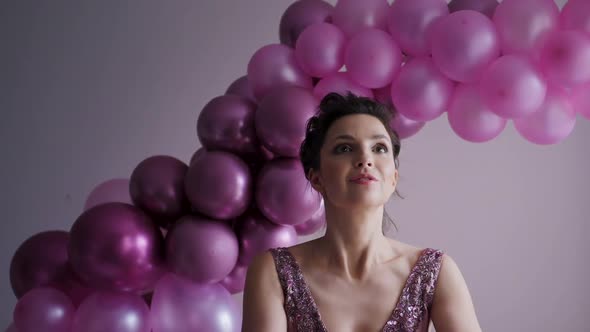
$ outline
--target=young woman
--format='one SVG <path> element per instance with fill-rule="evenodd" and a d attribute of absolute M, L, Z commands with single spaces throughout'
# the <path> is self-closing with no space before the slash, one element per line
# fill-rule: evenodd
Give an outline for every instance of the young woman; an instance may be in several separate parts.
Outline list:
<path fill-rule="evenodd" d="M 399 136 L 388 126 L 392 112 L 386 107 L 367 98 L 331 93 L 322 100 L 318 114 L 308 121 L 305 139 L 301 146 L 300 158 L 311 186 L 323 196 L 327 226 L 325 236 L 290 248 L 277 248 L 260 255 L 250 265 L 247 275 L 243 306 L 243 332 L 316 331 L 383 331 L 426 332 L 432 319 L 437 332 L 474 332 L 481 331 L 468 288 L 460 271 L 453 259 L 439 250 L 418 248 L 387 237 L 382 230 L 385 213 L 384 206 L 395 191 L 398 177 Z"/>

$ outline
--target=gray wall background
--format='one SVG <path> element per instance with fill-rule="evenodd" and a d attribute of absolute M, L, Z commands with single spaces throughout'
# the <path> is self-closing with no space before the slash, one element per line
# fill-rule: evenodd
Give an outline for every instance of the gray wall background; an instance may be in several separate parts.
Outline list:
<path fill-rule="evenodd" d="M 16 300 L 9 285 L 8 266 L 18 244 L 39 231 L 69 228 L 81 211 L 87 194 L 97 184 L 112 177 L 128 177 L 138 161 L 155 154 L 168 154 L 187 161 L 198 146 L 195 127 L 197 116 L 207 101 L 222 93 L 234 79 L 244 74 L 249 58 L 261 46 L 278 41 L 279 18 L 292 0 L 98 1 L 10 1 L 0 3 L 0 139 L 1 173 L 0 327 L 9 324 Z M 572 135 L 563 143 L 552 146 L 536 146 L 519 137 L 511 125 L 494 141 L 483 144 L 466 143 L 453 134 L 444 116 L 428 124 L 421 133 L 403 142 L 401 157 L 401 180 L 399 187 L 406 200 L 393 199 L 387 209 L 401 228 L 396 237 L 413 245 L 441 248 L 456 259 L 469 285 L 484 331 L 580 331 L 590 329 L 589 245 L 589 220 L 590 121 L 580 117 Z"/>

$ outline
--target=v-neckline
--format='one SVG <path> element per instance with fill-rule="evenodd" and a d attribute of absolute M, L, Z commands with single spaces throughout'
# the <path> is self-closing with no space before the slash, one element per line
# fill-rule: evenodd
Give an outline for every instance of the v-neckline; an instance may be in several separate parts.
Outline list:
<path fill-rule="evenodd" d="M 404 293 L 408 293 L 409 283 L 415 273 L 423 258 L 427 250 L 428 249 L 423 249 L 420 253 L 418 258 L 414 264 L 407 278 L 397 301 L 391 313 L 386 321 L 380 331 L 386 331 L 389 322 L 394 319 L 397 311 L 401 310 L 400 307 Z M 296 271 L 301 277 L 302 284 L 305 294 L 309 299 L 311 303 L 314 314 L 316 314 L 323 331 L 328 332 L 328 330 L 324 323 L 320 312 L 316 302 L 306 281 L 301 268 L 294 255 L 287 248 L 286 251 L 291 258 L 297 271 Z"/>

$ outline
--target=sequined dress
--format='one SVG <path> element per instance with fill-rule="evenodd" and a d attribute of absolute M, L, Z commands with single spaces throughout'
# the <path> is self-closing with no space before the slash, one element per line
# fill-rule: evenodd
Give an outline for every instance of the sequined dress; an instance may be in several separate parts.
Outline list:
<path fill-rule="evenodd" d="M 382 332 L 427 332 L 430 319 L 430 312 L 437 278 L 440 270 L 443 251 L 428 248 L 423 250 L 406 281 L 400 297 L 389 319 L 384 325 Z M 306 332 L 328 332 L 321 318 L 317 306 L 305 281 L 301 270 L 293 255 L 285 248 L 270 249 L 274 260 L 279 279 L 285 298 L 285 310 L 289 325 L 289 331 Z"/>

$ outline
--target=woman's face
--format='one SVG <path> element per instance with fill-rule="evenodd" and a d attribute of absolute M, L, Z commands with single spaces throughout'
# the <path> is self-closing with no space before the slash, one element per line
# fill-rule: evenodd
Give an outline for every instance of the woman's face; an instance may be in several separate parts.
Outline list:
<path fill-rule="evenodd" d="M 335 121 L 327 132 L 323 147 L 320 152 L 320 169 L 316 171 L 312 170 L 310 180 L 315 189 L 322 193 L 325 199 L 335 206 L 348 207 L 377 206 L 385 204 L 394 192 L 398 176 L 394 161 L 391 139 L 385 128 L 379 119 L 373 116 L 364 114 L 354 114 L 345 116 Z M 368 175 L 374 177 L 373 181 L 353 180 L 361 175 Z"/>

